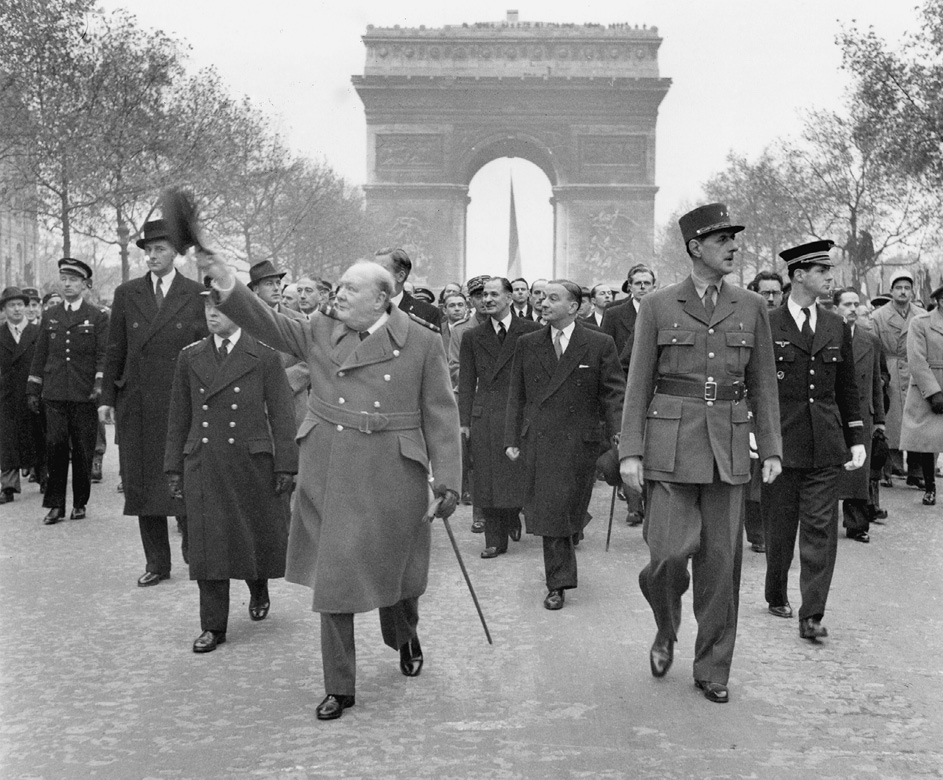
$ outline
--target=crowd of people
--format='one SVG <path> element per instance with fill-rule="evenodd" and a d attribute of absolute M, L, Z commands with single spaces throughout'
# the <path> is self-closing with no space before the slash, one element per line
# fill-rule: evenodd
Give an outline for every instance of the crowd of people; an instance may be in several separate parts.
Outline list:
<path fill-rule="evenodd" d="M 724 704 L 736 637 L 744 527 L 750 549 L 767 557 L 765 595 L 771 616 L 793 618 L 787 577 L 799 539 L 799 637 L 815 642 L 829 635 L 823 620 L 837 553 L 840 515 L 847 538 L 867 544 L 871 523 L 885 522 L 879 491 L 897 475 L 924 492 L 923 504 L 935 505 L 936 455 L 943 443 L 943 285 L 933 291 L 930 313 L 914 299 L 914 278 L 905 269 L 893 274 L 889 294 L 865 302 L 854 289 L 835 289 L 831 241 L 814 241 L 780 252 L 786 274 L 764 270 L 744 289 L 731 283 L 740 231 L 723 204 L 713 202 L 683 215 L 678 226 L 693 270 L 683 282 L 659 288 L 652 267 L 630 266 L 620 293 L 603 282 L 587 289 L 569 280 L 480 276 L 433 291 L 409 282 L 413 264 L 403 249 L 385 248 L 349 267 L 335 284 L 310 275 L 292 281 L 268 259 L 254 265 L 244 286 L 222 257 L 204 249 L 196 253 L 201 281 L 188 279 L 174 267 L 178 257 L 163 220 L 147 222 L 137 245 L 146 253 L 148 273 L 117 287 L 110 310 L 87 302 L 93 269 L 77 258 L 59 260 L 58 295 L 8 286 L 0 295 L 0 504 L 14 501 L 24 478 L 39 483 L 48 526 L 64 520 L 71 463 L 72 520 L 85 518 L 104 449 L 103 425 L 115 425 L 125 515 L 137 517 L 146 566 L 137 586 L 152 587 L 171 577 L 170 517 L 175 517 L 184 560 L 199 588 L 201 630 L 192 651 L 210 653 L 227 640 L 230 580 L 247 581 L 250 620 L 264 621 L 271 607 L 267 581 L 282 577 L 309 588 L 320 623 L 325 695 L 316 717 L 334 720 L 357 701 L 353 615 L 379 609 L 381 632 L 407 678 L 420 675 L 419 602 L 428 581 L 431 517 L 448 518 L 460 502 L 472 504 L 472 533 L 483 533 L 482 559 L 499 559 L 525 532 L 542 538 L 547 610 L 559 610 L 578 583 L 577 556 L 595 483 L 604 476 L 626 503 L 626 522 L 641 529 L 651 557 L 638 579 L 657 626 L 649 658 L 652 675 L 663 678 L 673 663 L 683 595 L 693 579 L 696 632 L 694 683 L 709 701 Z"/>

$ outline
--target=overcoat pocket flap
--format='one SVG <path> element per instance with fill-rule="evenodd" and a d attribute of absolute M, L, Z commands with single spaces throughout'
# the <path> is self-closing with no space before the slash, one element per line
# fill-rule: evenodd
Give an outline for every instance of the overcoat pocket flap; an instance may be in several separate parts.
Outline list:
<path fill-rule="evenodd" d="M 306 435 L 318 425 L 319 421 L 316 417 L 309 417 L 304 418 L 296 434 L 295 440 L 299 443 L 304 439 Z"/>
<path fill-rule="evenodd" d="M 198 441 L 198 439 L 194 438 L 186 441 L 183 448 L 183 452 L 184 456 L 190 455 L 195 448 Z"/>
<path fill-rule="evenodd" d="M 748 406 L 746 403 L 741 401 L 742 402 L 731 404 L 731 423 L 746 423 L 750 422 L 750 414 Z"/>
<path fill-rule="evenodd" d="M 250 454 L 257 454 L 264 453 L 273 454 L 273 448 L 271 440 L 267 438 L 255 438 L 253 439 L 249 439 L 247 443 L 248 450 Z"/>
<path fill-rule="evenodd" d="M 400 434 L 399 439 L 400 452 L 403 457 L 420 463 L 424 468 L 428 468 L 429 461 L 428 456 L 423 445 L 414 439 L 406 435 Z"/>
<path fill-rule="evenodd" d="M 671 329 L 663 329 L 658 332 L 658 346 L 673 345 L 695 345 L 696 331 L 691 331 Z"/>
<path fill-rule="evenodd" d="M 754 342 L 755 334 L 751 332 L 739 331 L 730 331 L 726 333 L 726 343 L 728 347 L 739 347 L 750 348 L 754 347 Z"/>
<path fill-rule="evenodd" d="M 677 396 L 671 396 L 656 394 L 653 398 L 648 410 L 647 415 L 648 419 L 681 419 L 682 415 L 682 398 Z"/>

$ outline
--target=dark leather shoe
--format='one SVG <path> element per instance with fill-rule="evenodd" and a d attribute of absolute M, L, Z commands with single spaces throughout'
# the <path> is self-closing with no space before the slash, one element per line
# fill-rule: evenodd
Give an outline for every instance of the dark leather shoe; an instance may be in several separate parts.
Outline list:
<path fill-rule="evenodd" d="M 207 630 L 202 633 L 193 643 L 193 653 L 208 653 L 215 650 L 217 646 L 226 642 L 226 633 Z"/>
<path fill-rule="evenodd" d="M 330 720 L 340 718 L 346 708 L 355 706 L 355 697 L 353 696 L 328 694 L 316 708 L 316 715 L 318 720 Z"/>
<path fill-rule="evenodd" d="M 410 641 L 404 644 L 400 648 L 400 668 L 402 673 L 408 677 L 416 677 L 420 674 L 424 661 L 421 647 L 417 636 Z"/>
<path fill-rule="evenodd" d="M 920 490 L 924 490 L 924 482 L 922 478 L 915 476 L 908 476 L 905 483 L 909 486 L 912 486 Z"/>
<path fill-rule="evenodd" d="M 787 603 L 783 605 L 770 605 L 768 608 L 769 613 L 775 616 L 783 618 L 793 618 L 793 611 L 790 605 Z"/>
<path fill-rule="evenodd" d="M 695 680 L 696 687 L 704 692 L 705 698 L 714 703 L 727 703 L 729 700 L 729 692 L 727 686 L 723 684 L 700 680 Z"/>
<path fill-rule="evenodd" d="M 521 538 L 522 528 L 519 522 L 516 525 L 512 526 L 508 533 L 510 539 L 515 542 L 519 542 Z"/>
<path fill-rule="evenodd" d="M 626 519 L 627 523 L 630 527 L 642 526 L 644 519 L 641 513 L 636 511 L 632 511 L 627 513 Z"/>
<path fill-rule="evenodd" d="M 70 515 L 70 520 L 78 520 L 86 518 L 86 507 L 74 507 Z"/>
<path fill-rule="evenodd" d="M 250 619 L 254 621 L 263 621 L 267 616 L 270 609 L 270 602 L 267 595 L 259 599 L 250 598 L 248 609 Z"/>
<path fill-rule="evenodd" d="M 116 492 L 121 493 L 125 492 L 124 491 L 123 485 L 123 481 L 119 481 L 119 482 L 116 488 Z"/>
<path fill-rule="evenodd" d="M 158 574 L 150 572 L 146 572 L 138 579 L 137 583 L 139 587 L 147 587 L 155 585 L 164 580 L 169 579 L 170 575 L 168 574 Z"/>
<path fill-rule="evenodd" d="M 822 626 L 819 620 L 812 618 L 808 618 L 799 620 L 799 633 L 801 638 L 814 641 L 828 636 L 828 632 L 826 628 Z"/>
<path fill-rule="evenodd" d="M 766 553 L 766 548 L 765 544 L 761 543 L 751 543 L 751 550 L 756 553 Z"/>
<path fill-rule="evenodd" d="M 90 481 L 93 483 L 100 483 L 103 477 L 102 470 L 102 457 L 97 455 L 93 459 L 90 474 Z"/>
<path fill-rule="evenodd" d="M 877 522 L 885 520 L 888 518 L 888 513 L 886 509 L 882 508 L 876 508 L 873 515 L 871 519 L 872 522 Z"/>
<path fill-rule="evenodd" d="M 656 638 L 650 650 L 650 667 L 653 676 L 657 678 L 663 677 L 669 670 L 673 662 L 673 650 L 674 642 L 671 640 L 663 640 L 656 636 Z"/>
<path fill-rule="evenodd" d="M 543 602 L 544 607 L 549 610 L 557 610 L 562 609 L 565 599 L 563 588 L 549 591 Z"/>
<path fill-rule="evenodd" d="M 847 532 L 846 534 L 847 538 L 856 541 L 864 543 L 870 543 L 870 538 L 867 532 L 859 531 L 861 532 Z"/>
<path fill-rule="evenodd" d="M 47 525 L 51 525 L 63 520 L 65 515 L 64 508 L 60 507 L 52 507 L 43 520 L 43 524 Z"/>
<path fill-rule="evenodd" d="M 923 497 L 922 500 L 923 505 L 928 506 L 934 506 L 936 503 L 936 495 L 935 491 L 927 491 Z"/>
<path fill-rule="evenodd" d="M 484 533 L 485 529 L 484 521 L 479 519 L 474 519 L 471 528 L 472 533 Z"/>
<path fill-rule="evenodd" d="M 495 547 L 486 547 L 481 553 L 481 558 L 485 559 L 489 559 L 494 558 L 502 554 L 506 553 L 506 550 L 500 550 Z"/>

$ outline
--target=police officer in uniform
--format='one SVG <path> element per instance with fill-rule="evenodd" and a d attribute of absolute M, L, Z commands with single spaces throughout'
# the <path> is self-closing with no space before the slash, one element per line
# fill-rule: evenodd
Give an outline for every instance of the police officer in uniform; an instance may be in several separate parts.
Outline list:
<path fill-rule="evenodd" d="M 63 302 L 44 312 L 26 390 L 31 411 L 40 413 L 40 397 L 44 401 L 48 479 L 43 505 L 50 510 L 43 521 L 48 526 L 64 519 L 67 479 L 71 454 L 73 505 L 70 519 L 84 519 L 90 492 L 90 475 L 98 429 L 97 402 L 101 394 L 108 332 L 108 314 L 83 299 L 83 291 L 91 287 L 92 269 L 84 262 L 69 257 L 59 260 L 59 281 Z"/>

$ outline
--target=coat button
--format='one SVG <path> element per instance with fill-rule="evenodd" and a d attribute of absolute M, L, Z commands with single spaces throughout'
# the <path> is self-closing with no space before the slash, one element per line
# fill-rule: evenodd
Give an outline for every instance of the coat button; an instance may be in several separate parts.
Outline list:
<path fill-rule="evenodd" d="M 713 335 L 715 331 L 714 330 L 713 328 L 709 328 L 708 330 L 708 334 Z"/>
<path fill-rule="evenodd" d="M 814 375 L 815 373 L 814 369 L 810 369 L 809 373 L 810 375 Z"/>
<path fill-rule="evenodd" d="M 234 404 L 231 405 L 231 409 L 233 410 L 237 410 L 238 409 L 238 405 L 234 403 Z"/>
<path fill-rule="evenodd" d="M 71 350 L 67 347 L 65 350 L 66 353 L 69 353 L 70 351 Z M 68 343 L 67 341 L 66 343 Z"/>
<path fill-rule="evenodd" d="M 207 411 L 209 409 L 208 405 L 205 404 L 201 406 L 203 411 Z"/>
<path fill-rule="evenodd" d="M 338 424 L 335 428 L 339 431 L 343 431 L 343 429 L 344 429 L 342 425 Z"/>
<path fill-rule="evenodd" d="M 177 323 L 176 326 L 177 329 L 182 329 L 182 325 L 181 323 Z"/>
<path fill-rule="evenodd" d="M 715 357 L 715 353 L 713 352 L 709 352 L 708 355 L 709 358 L 713 358 Z"/>
<path fill-rule="evenodd" d="M 340 404 L 344 404 L 345 403 L 345 399 L 342 397 L 341 396 L 338 400 L 339 405 Z"/>
<path fill-rule="evenodd" d="M 385 375 L 384 376 L 384 380 L 387 381 L 391 381 L 391 375 L 387 374 Z"/>
<path fill-rule="evenodd" d="M 809 401 L 809 403 L 814 403 L 814 398 L 810 398 Z"/>
<path fill-rule="evenodd" d="M 394 357 L 398 357 L 400 355 L 400 351 L 398 350 L 393 350 L 393 353 Z"/>
<path fill-rule="evenodd" d="M 208 443 L 208 438 L 202 438 L 201 442 L 205 444 Z"/>
<path fill-rule="evenodd" d="M 202 427 L 207 428 L 209 424 L 207 421 L 203 421 L 202 423 Z"/>
<path fill-rule="evenodd" d="M 714 402 L 712 401 L 707 401 L 706 404 L 708 407 L 712 407 L 714 404 Z"/>
<path fill-rule="evenodd" d="M 238 387 L 234 387 L 234 393 L 238 393 L 240 392 L 240 388 Z"/>
<path fill-rule="evenodd" d="M 229 424 L 229 427 L 234 428 L 236 425 L 235 421 L 231 421 Z"/>
<path fill-rule="evenodd" d="M 656 410 L 654 411 L 653 412 L 653 416 L 657 416 L 658 415 L 658 411 Z"/>
<path fill-rule="evenodd" d="M 135 329 L 139 327 L 139 324 L 136 322 L 135 321 L 132 325 L 132 328 L 136 328 Z"/>
<path fill-rule="evenodd" d="M 199 393 L 203 394 L 205 391 L 205 389 L 203 388 L 199 388 Z"/>
<path fill-rule="evenodd" d="M 677 343 L 677 338 L 673 338 L 672 341 L 672 343 Z"/>
<path fill-rule="evenodd" d="M 234 438 L 229 438 L 227 442 L 231 445 L 235 443 L 235 442 Z"/>
<path fill-rule="evenodd" d="M 380 407 L 380 403 L 379 401 L 375 401 L 373 405 L 375 409 Z"/>
<path fill-rule="evenodd" d="M 65 359 L 67 362 L 70 361 L 70 357 L 66 357 Z"/>
<path fill-rule="evenodd" d="M 715 381 L 713 377 L 708 377 L 706 381 L 709 382 L 713 382 Z"/>
<path fill-rule="evenodd" d="M 339 377 L 343 377 L 345 376 L 345 372 L 343 371 L 338 371 L 338 375 Z"/>
<path fill-rule="evenodd" d="M 810 390 L 812 390 L 816 387 L 815 386 L 814 384 L 810 384 L 809 387 Z"/>

